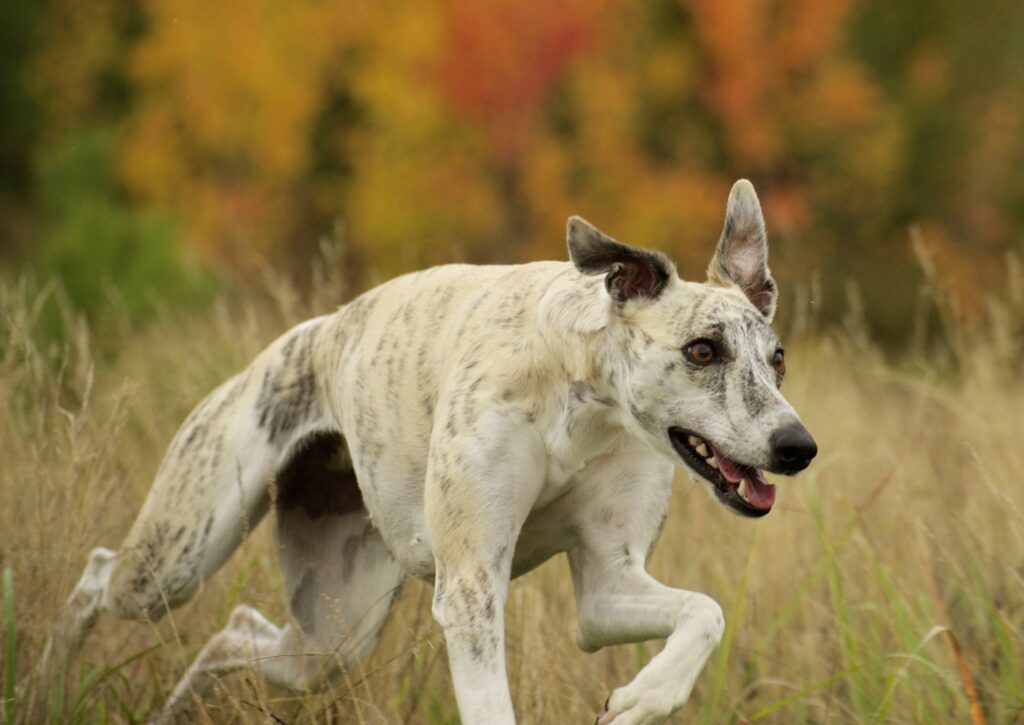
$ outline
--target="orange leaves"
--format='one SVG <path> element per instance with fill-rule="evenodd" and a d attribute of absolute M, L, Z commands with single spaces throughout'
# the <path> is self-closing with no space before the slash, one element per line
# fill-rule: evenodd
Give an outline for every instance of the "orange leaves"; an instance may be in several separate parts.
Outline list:
<path fill-rule="evenodd" d="M 829 126 L 848 123 L 871 113 L 874 97 L 860 66 L 843 59 L 842 36 L 850 5 L 847 0 L 736 0 L 706 2 L 683 0 L 696 21 L 698 39 L 706 53 L 710 71 L 706 83 L 707 99 L 720 116 L 727 130 L 727 143 L 737 162 L 746 168 L 768 170 L 786 160 L 786 129 L 801 115 Z M 795 94 L 805 95 L 804 102 L 791 103 Z"/>
<path fill-rule="evenodd" d="M 717 216 L 731 176 L 783 177 L 765 192 L 778 200 L 780 226 L 795 235 L 814 225 L 814 201 L 804 179 L 792 175 L 790 159 L 834 155 L 859 178 L 885 166 L 890 144 L 871 129 L 882 102 L 861 66 L 844 55 L 839 45 L 849 12 L 847 0 L 738 0 L 682 3 L 683 9 L 587 0 L 532 4 L 505 0 L 424 0 L 410 5 L 316 0 L 207 3 L 200 0 L 147 0 L 144 31 L 125 60 L 136 95 L 126 123 L 119 168 L 130 191 L 185 218 L 190 243 L 212 257 L 233 261 L 279 253 L 296 234 L 332 227 L 335 216 L 348 219 L 349 241 L 369 264 L 393 271 L 451 258 L 503 259 L 561 255 L 563 218 L 574 211 L 624 219 L 622 232 L 679 248 L 700 247 L 717 234 Z M 323 114 L 338 91 L 350 97 L 355 115 L 325 127 Z M 846 158 L 836 134 L 864 130 Z"/>
<path fill-rule="evenodd" d="M 781 83 L 776 70 L 766 61 L 773 53 L 767 22 L 770 0 L 738 0 L 726 2 L 702 2 L 694 0 L 685 4 L 694 17 L 699 41 L 706 52 L 710 71 L 706 88 L 708 101 L 715 107 L 727 129 L 730 149 L 742 165 L 763 168 L 777 161 L 781 153 L 780 139 L 766 110 L 771 107 L 771 95 L 779 91 Z"/>
<path fill-rule="evenodd" d="M 842 52 L 846 22 L 852 6 L 851 0 L 788 0 L 777 4 L 778 15 L 773 25 L 775 29 L 775 40 L 772 44 L 772 56 L 769 65 L 790 74 L 808 72 L 824 60 L 835 57 Z"/>
<path fill-rule="evenodd" d="M 51 0 L 45 46 L 35 61 L 35 84 L 59 131 L 95 117 L 120 135 L 118 171 L 129 196 L 180 217 L 192 248 L 229 263 L 302 254 L 341 220 L 353 259 L 382 276 L 441 261 L 510 261 L 564 255 L 564 218 L 581 212 L 629 240 L 665 247 L 690 272 L 700 275 L 708 247 L 719 233 L 722 203 L 734 178 L 749 175 L 759 187 L 772 234 L 786 237 L 773 263 L 782 277 L 790 260 L 799 260 L 801 274 L 826 257 L 833 269 L 856 267 L 875 250 L 903 246 L 909 222 L 931 223 L 952 270 L 971 269 L 956 286 L 981 285 L 1017 231 L 1023 94 L 996 78 L 1003 70 L 999 13 L 973 12 L 995 49 L 960 41 L 954 14 L 909 28 L 927 3 L 886 3 L 881 0 L 567 0 L 548 4 L 505 0 L 422 0 L 412 3 L 340 0 L 141 0 L 141 20 L 112 0 Z M 115 114 L 103 107 L 103 83 L 113 75 L 123 87 Z"/>

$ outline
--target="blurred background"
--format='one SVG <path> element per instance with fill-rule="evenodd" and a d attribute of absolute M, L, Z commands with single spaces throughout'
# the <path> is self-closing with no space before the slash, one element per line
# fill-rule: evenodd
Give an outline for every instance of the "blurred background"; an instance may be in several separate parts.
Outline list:
<path fill-rule="evenodd" d="M 728 188 L 737 177 L 749 177 L 761 194 L 772 244 L 772 264 L 785 295 L 804 290 L 823 320 L 844 316 L 854 288 L 870 333 L 890 344 L 905 339 L 919 314 L 919 289 L 927 271 L 966 320 L 985 315 L 985 289 L 1003 284 L 1008 255 L 1024 249 L 1024 8 L 1020 0 L 757 0 L 524 3 L 520 0 L 213 2 L 190 0 L 5 0 L 0 11 L 0 275 L 28 275 L 39 289 L 48 285 L 95 324 L 111 314 L 139 326 L 163 304 L 182 309 L 206 304 L 221 291 L 260 282 L 262 269 L 285 270 L 301 288 L 324 239 L 336 241 L 345 277 L 355 292 L 394 274 L 445 261 L 511 262 L 564 257 L 564 222 L 569 214 L 581 213 L 620 239 L 666 250 L 687 276 L 700 278 L 720 229 Z"/>
<path fill-rule="evenodd" d="M 0 5 L 0 462 L 0 563 L 5 597 L 0 722 L 140 722 L 156 713 L 185 665 L 240 602 L 256 606 L 275 622 L 286 621 L 270 526 L 260 527 L 194 601 L 153 626 L 102 619 L 77 669 L 37 679 L 19 695 L 14 680 L 30 674 L 93 545 L 117 546 L 138 510 L 169 441 L 192 406 L 286 329 L 396 274 L 438 263 L 565 259 L 565 219 L 579 213 L 624 241 L 668 251 L 685 277 L 700 280 L 720 231 L 729 187 L 739 176 L 752 179 L 764 205 L 791 372 L 785 390 L 822 449 L 808 472 L 782 485 L 776 513 L 754 526 L 737 521 L 680 475 L 663 541 L 648 565 L 665 582 L 706 592 L 725 606 L 728 633 L 677 723 L 1019 723 L 1024 703 L 1024 264 L 1024 1 L 954 0 L 444 0 L 1 0 Z M 428 585 L 410 581 L 376 655 L 319 695 L 279 692 L 251 674 L 231 678 L 205 703 L 206 722 L 387 723 L 454 725 L 458 720 Z M 555 559 L 512 587 L 507 613 L 509 673 L 522 723 L 590 722 L 607 695 L 661 648 L 657 641 L 585 655 L 575 649 L 569 576 Z"/>

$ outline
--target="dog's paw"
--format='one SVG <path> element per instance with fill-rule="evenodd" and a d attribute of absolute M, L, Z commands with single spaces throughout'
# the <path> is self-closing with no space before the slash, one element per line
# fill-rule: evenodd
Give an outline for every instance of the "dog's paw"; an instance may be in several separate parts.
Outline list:
<path fill-rule="evenodd" d="M 641 693 L 627 686 L 615 690 L 606 701 L 603 712 L 596 718 L 595 725 L 650 725 L 660 723 L 677 709 L 673 704 L 667 701 L 657 692 L 647 692 Z"/>

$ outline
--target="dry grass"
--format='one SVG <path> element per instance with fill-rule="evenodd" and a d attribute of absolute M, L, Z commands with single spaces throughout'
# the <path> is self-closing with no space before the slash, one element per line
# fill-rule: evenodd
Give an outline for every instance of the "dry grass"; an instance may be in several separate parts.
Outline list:
<path fill-rule="evenodd" d="M 868 723 L 1024 722 L 1024 388 L 1018 354 L 1023 306 L 1003 306 L 1002 323 L 973 333 L 947 324 L 943 346 L 896 366 L 888 364 L 858 329 L 790 339 L 788 392 L 823 451 L 808 473 L 783 483 L 777 510 L 759 523 L 736 519 L 681 477 L 670 518 L 650 566 L 655 575 L 673 585 L 705 591 L 723 603 L 730 629 L 677 722 Z M 17 286 L 0 287 L 0 567 L 13 570 L 15 639 L 2 650 L 16 654 L 18 677 L 28 673 L 92 545 L 117 546 L 140 505 L 167 442 L 194 402 L 292 322 L 329 304 L 323 295 L 303 305 L 280 284 L 268 298 L 221 304 L 203 315 L 182 320 L 169 314 L 143 332 L 105 331 L 104 350 L 117 349 L 116 358 L 99 359 L 83 325 L 61 350 L 41 350 L 32 343 L 33 299 Z M 222 625 L 235 603 L 251 603 L 279 622 L 284 616 L 271 545 L 271 526 L 263 524 L 194 601 L 156 625 L 102 620 L 67 683 L 40 682 L 44 702 L 29 712 L 23 701 L 7 702 L 7 718 L 28 721 L 133 721 L 154 712 L 194 652 Z M 440 633 L 429 617 L 430 587 L 411 581 L 372 660 L 321 694 L 300 696 L 273 689 L 246 672 L 225 676 L 204 712 L 214 722 L 267 721 L 269 712 L 284 722 L 457 723 Z M 590 722 L 611 689 L 627 681 L 661 644 L 616 647 L 588 656 L 575 648 L 570 582 L 561 557 L 513 584 L 507 614 L 509 671 L 516 709 L 524 723 Z"/>

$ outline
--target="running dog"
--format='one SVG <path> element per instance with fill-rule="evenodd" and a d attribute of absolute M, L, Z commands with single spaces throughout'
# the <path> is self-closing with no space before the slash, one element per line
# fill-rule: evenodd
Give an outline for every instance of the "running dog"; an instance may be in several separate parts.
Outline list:
<path fill-rule="evenodd" d="M 542 262 L 511 266 L 442 266 L 396 278 L 356 298 L 334 313 L 301 323 L 271 344 L 248 368 L 220 386 L 196 407 L 171 442 L 152 489 L 120 550 L 94 549 L 43 658 L 71 661 L 100 612 L 152 621 L 191 598 L 237 548 L 245 532 L 273 507 L 279 563 L 292 617 L 279 627 L 249 606 L 237 606 L 227 626 L 204 645 L 168 699 L 162 720 L 182 715 L 216 674 L 247 665 L 280 686 L 308 689 L 369 655 L 404 579 L 411 576 L 434 582 L 433 614 L 444 633 L 459 712 L 465 724 L 515 722 L 505 665 L 503 613 L 510 581 L 560 552 L 567 552 L 578 612 L 578 646 L 589 652 L 613 644 L 668 638 L 665 647 L 628 683 L 612 692 L 597 722 L 624 725 L 659 721 L 682 706 L 724 630 L 722 609 L 710 596 L 663 586 L 644 570 L 668 510 L 674 466 L 681 465 L 722 504 L 742 516 L 759 517 L 771 511 L 776 490 L 763 473 L 795 474 L 816 456 L 815 443 L 779 390 L 785 371 L 783 350 L 771 326 L 778 293 L 767 264 L 767 242 L 760 205 L 751 183 L 741 179 L 729 195 L 724 227 L 704 283 L 682 282 L 666 255 L 615 241 L 578 216 L 568 220 L 569 262 Z"/>

